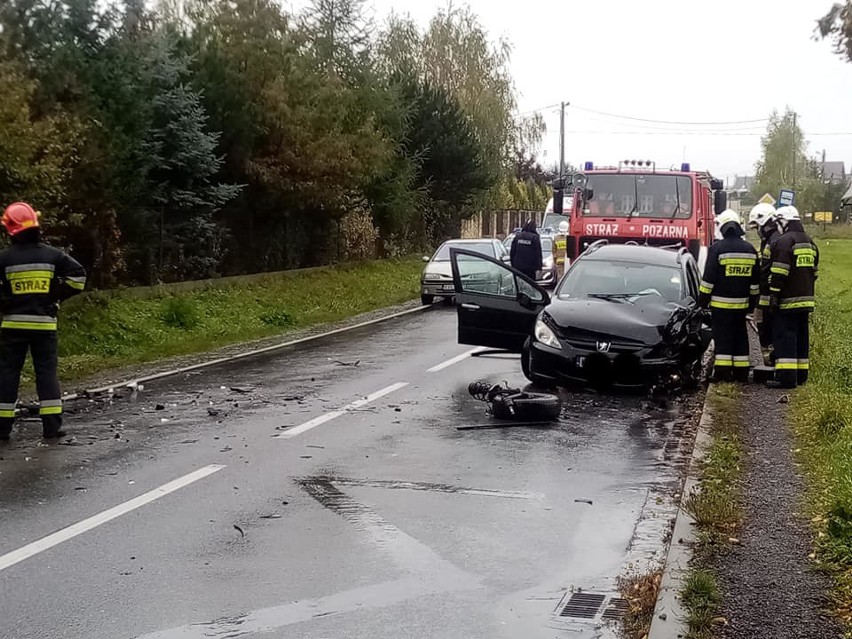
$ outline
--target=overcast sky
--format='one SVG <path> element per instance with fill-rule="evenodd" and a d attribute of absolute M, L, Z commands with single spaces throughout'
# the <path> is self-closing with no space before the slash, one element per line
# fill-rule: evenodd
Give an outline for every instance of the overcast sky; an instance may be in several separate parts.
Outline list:
<path fill-rule="evenodd" d="M 514 45 L 512 71 L 519 93 L 519 109 L 522 113 L 566 100 L 566 159 L 578 165 L 587 160 L 609 164 L 624 159 L 650 159 L 665 167 L 685 160 L 720 177 L 751 174 L 760 152 L 760 133 L 765 130 L 765 122 L 719 126 L 666 125 L 594 115 L 580 108 L 639 118 L 683 122 L 723 122 L 761 119 L 789 104 L 798 114 L 812 154 L 826 150 L 826 159 L 852 163 L 852 66 L 834 54 L 829 41 L 812 41 L 816 19 L 828 11 L 834 0 L 716 0 L 711 3 L 681 0 L 467 0 L 493 38 L 504 36 Z M 372 0 L 377 20 L 382 21 L 392 10 L 409 15 L 423 26 L 447 0 Z M 542 149 L 548 163 L 558 158 L 558 109 L 543 110 L 549 133 Z M 691 134 L 709 129 L 717 134 Z"/>

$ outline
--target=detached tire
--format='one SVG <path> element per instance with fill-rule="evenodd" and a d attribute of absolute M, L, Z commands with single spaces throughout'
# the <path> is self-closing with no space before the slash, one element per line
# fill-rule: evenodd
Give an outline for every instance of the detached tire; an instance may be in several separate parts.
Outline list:
<path fill-rule="evenodd" d="M 559 396 L 547 393 L 525 392 L 520 397 L 511 400 L 512 411 L 501 398 L 493 402 L 492 408 L 493 416 L 499 419 L 510 419 L 520 421 L 556 421 L 560 417 L 563 402 Z"/>

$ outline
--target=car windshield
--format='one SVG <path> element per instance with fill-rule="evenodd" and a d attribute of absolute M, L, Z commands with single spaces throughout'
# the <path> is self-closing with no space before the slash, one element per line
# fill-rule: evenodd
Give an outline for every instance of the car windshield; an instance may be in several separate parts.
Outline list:
<path fill-rule="evenodd" d="M 635 302 L 644 299 L 662 299 L 668 302 L 678 302 L 684 297 L 681 270 L 675 267 L 652 265 L 635 262 L 592 260 L 579 260 L 568 271 L 557 292 L 558 299 L 574 299 L 591 298 L 615 301 Z"/>
<path fill-rule="evenodd" d="M 543 228 L 551 228 L 557 230 L 560 223 L 564 221 L 565 222 L 569 222 L 569 218 L 565 215 L 560 215 L 551 213 L 547 213 L 544 217 L 541 226 Z"/>
<path fill-rule="evenodd" d="M 589 176 L 588 188 L 592 190 L 592 196 L 585 204 L 584 215 L 589 216 L 616 217 L 654 217 L 672 219 L 687 219 L 691 217 L 692 187 L 690 178 L 685 176 L 660 175 L 650 174 L 601 174 Z"/>
<path fill-rule="evenodd" d="M 492 242 L 470 243 L 446 243 L 441 246 L 431 260 L 436 262 L 449 261 L 450 257 L 450 248 L 456 248 L 470 251 L 482 254 L 492 258 L 496 257 L 494 246 Z"/>

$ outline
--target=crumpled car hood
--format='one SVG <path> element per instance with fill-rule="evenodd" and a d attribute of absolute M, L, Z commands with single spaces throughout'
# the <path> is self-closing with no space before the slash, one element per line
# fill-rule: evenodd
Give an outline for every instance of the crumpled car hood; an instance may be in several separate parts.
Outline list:
<path fill-rule="evenodd" d="M 595 299 L 555 300 L 544 310 L 564 333 L 579 331 L 591 337 L 613 338 L 639 342 L 652 346 L 660 342 L 667 333 L 666 327 L 672 327 L 691 313 L 688 308 L 675 303 L 654 298 L 640 300 L 635 304 Z"/>

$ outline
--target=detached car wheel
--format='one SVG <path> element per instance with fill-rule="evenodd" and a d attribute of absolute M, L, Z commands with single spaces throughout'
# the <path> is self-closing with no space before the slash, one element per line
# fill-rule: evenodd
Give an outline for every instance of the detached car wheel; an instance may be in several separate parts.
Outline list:
<path fill-rule="evenodd" d="M 434 303 L 434 296 L 432 295 L 427 295 L 423 294 L 425 295 L 421 295 L 421 301 L 422 305 L 426 306 L 431 305 Z"/>
<path fill-rule="evenodd" d="M 492 402 L 492 415 L 498 419 L 510 419 L 522 421 L 555 421 L 560 417 L 562 402 L 559 396 L 546 393 L 527 392 L 521 396 L 503 401 L 501 397 Z"/>

